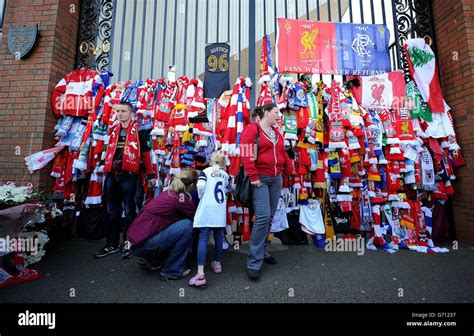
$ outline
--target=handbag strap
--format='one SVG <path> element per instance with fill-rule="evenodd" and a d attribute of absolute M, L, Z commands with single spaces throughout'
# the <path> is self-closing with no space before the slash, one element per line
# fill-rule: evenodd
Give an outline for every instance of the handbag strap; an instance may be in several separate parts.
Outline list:
<path fill-rule="evenodd" d="M 255 140 L 256 148 L 256 155 L 254 157 L 254 161 L 257 161 L 258 153 L 258 147 L 260 139 L 260 133 L 259 129 L 260 129 L 259 123 L 258 122 L 256 126 L 257 130 L 257 135 Z"/>

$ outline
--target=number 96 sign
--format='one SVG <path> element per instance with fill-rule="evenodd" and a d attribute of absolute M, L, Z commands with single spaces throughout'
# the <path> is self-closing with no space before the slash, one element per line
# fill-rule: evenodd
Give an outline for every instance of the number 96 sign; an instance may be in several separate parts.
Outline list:
<path fill-rule="evenodd" d="M 229 54 L 229 45 L 224 43 L 216 43 L 206 46 L 206 52 L 205 50 L 206 60 L 206 70 L 212 73 L 227 72 L 229 69 L 229 64 L 228 60 Z"/>
<path fill-rule="evenodd" d="M 230 45 L 227 43 L 213 43 L 205 46 L 205 59 L 204 57 L 205 65 L 204 92 L 205 98 L 214 98 L 218 97 L 226 90 L 230 89 L 229 80 L 229 61 Z"/>
<path fill-rule="evenodd" d="M 218 59 L 217 56 L 212 54 L 208 56 L 207 61 L 208 71 L 213 72 L 224 72 L 228 71 L 229 66 L 228 61 L 227 54 L 221 54 Z"/>

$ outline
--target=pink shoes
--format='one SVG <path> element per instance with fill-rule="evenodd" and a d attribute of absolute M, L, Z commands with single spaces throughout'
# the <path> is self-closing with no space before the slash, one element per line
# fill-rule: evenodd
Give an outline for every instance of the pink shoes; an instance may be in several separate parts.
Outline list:
<path fill-rule="evenodd" d="M 194 277 L 190 279 L 189 284 L 190 286 L 194 286 L 198 287 L 206 285 L 207 282 L 206 281 L 204 274 L 199 274 L 199 273 L 194 276 Z"/>
<path fill-rule="evenodd" d="M 216 262 L 217 261 L 213 261 L 212 263 L 211 261 L 211 267 L 212 271 L 216 274 L 218 274 L 222 272 L 222 268 L 221 264 Z"/>
<path fill-rule="evenodd" d="M 204 274 L 201 274 L 197 273 L 194 277 L 190 279 L 189 284 L 191 286 L 200 287 L 206 285 L 207 282 Z M 222 268 L 221 264 L 215 261 L 213 261 L 210 266 L 211 266 L 212 271 L 216 274 L 218 274 L 222 272 Z"/>

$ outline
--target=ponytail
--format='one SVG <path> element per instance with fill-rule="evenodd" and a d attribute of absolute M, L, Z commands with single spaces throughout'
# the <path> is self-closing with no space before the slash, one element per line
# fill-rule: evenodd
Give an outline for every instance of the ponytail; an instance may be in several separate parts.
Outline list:
<path fill-rule="evenodd" d="M 189 169 L 186 169 L 175 175 L 175 177 L 171 184 L 171 189 L 177 193 L 181 193 L 186 192 L 186 188 L 190 185 L 197 182 L 197 172 L 193 170 Z"/>
<path fill-rule="evenodd" d="M 253 118 L 255 118 L 258 116 L 261 120 L 264 116 L 265 112 L 270 111 L 277 106 L 271 103 L 269 104 L 263 104 L 265 105 L 255 107 L 255 108 L 252 114 Z"/>
<path fill-rule="evenodd" d="M 183 182 L 179 176 L 175 176 L 174 180 L 172 181 L 171 188 L 174 191 L 178 193 L 181 193 L 185 191 L 185 186 Z"/>

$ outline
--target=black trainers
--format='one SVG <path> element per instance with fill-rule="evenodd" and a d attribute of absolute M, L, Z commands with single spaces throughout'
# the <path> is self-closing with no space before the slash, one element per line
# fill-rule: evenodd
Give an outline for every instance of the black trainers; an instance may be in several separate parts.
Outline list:
<path fill-rule="evenodd" d="M 105 246 L 105 247 L 96 252 L 94 255 L 95 258 L 101 258 L 106 256 L 110 254 L 116 253 L 120 251 L 120 249 L 117 245 L 117 247 L 109 246 Z"/>
<path fill-rule="evenodd" d="M 158 263 L 154 264 L 144 258 L 139 258 L 138 260 L 138 264 L 140 268 L 146 271 L 155 271 L 163 269 L 164 263 Z"/>
<path fill-rule="evenodd" d="M 259 278 L 259 272 L 258 270 L 248 269 L 247 270 L 247 275 L 249 279 L 253 281 L 257 281 Z"/>
<path fill-rule="evenodd" d="M 264 258 L 264 262 L 270 265 L 273 265 L 277 264 L 277 260 L 274 257 L 270 256 L 266 258 Z"/>

